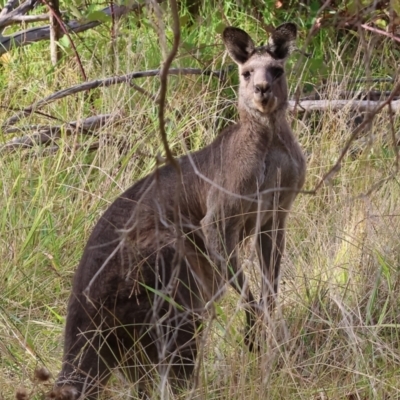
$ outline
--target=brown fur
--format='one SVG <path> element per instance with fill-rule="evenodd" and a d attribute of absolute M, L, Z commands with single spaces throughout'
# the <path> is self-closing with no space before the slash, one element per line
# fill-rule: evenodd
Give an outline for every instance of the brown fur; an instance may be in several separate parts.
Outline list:
<path fill-rule="evenodd" d="M 237 28 L 226 28 L 223 37 L 226 48 L 239 67 L 240 78 L 239 101 L 240 122 L 227 128 L 206 148 L 180 158 L 181 179 L 173 165 L 163 166 L 128 189 L 106 211 L 93 230 L 74 278 L 72 295 L 69 302 L 65 336 L 65 347 L 62 371 L 49 398 L 58 399 L 76 398 L 83 393 L 85 398 L 97 398 L 115 367 L 121 369 L 127 378 L 145 389 L 148 373 L 155 366 L 159 373 L 168 375 L 173 383 L 183 384 L 193 371 L 205 305 L 221 296 L 227 281 L 244 297 L 247 304 L 247 341 L 253 346 L 250 332 L 255 320 L 255 313 L 264 307 L 271 312 L 277 291 L 281 256 L 284 248 L 285 221 L 292 204 L 305 179 L 305 159 L 285 117 L 288 94 L 284 65 L 296 35 L 295 24 L 282 24 L 272 35 L 266 46 L 256 48 L 247 33 Z M 261 307 L 255 302 L 238 261 L 238 247 L 243 240 L 255 235 L 262 273 Z"/>

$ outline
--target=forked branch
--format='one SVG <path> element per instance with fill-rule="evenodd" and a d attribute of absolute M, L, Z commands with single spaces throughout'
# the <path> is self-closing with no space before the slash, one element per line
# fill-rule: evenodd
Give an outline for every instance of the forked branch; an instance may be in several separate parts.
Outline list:
<path fill-rule="evenodd" d="M 398 94 L 400 90 L 400 80 L 397 84 L 393 89 L 391 94 L 386 101 L 383 102 L 376 106 L 374 110 L 366 116 L 363 122 L 354 129 L 350 137 L 343 148 L 341 153 L 338 158 L 336 162 L 330 169 L 322 178 L 318 184 L 314 187 L 314 192 L 317 192 L 326 181 L 332 177 L 335 173 L 339 171 L 341 164 L 343 159 L 347 153 L 352 143 L 357 137 L 360 132 L 369 124 L 373 121 L 374 118 L 384 107 L 389 106 L 389 111 L 390 113 L 390 108 L 393 109 L 393 104 L 392 99 Z"/>

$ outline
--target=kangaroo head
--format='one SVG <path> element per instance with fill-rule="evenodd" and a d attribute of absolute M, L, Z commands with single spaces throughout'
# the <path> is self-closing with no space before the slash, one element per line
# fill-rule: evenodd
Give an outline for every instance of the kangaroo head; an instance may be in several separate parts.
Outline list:
<path fill-rule="evenodd" d="M 285 23 L 276 28 L 269 39 L 268 43 L 264 46 L 256 47 L 250 36 L 244 31 L 238 28 L 230 27 L 225 28 L 222 37 L 227 50 L 231 57 L 239 66 L 240 83 L 239 92 L 239 109 L 247 111 L 249 114 L 258 119 L 262 118 L 273 112 L 286 106 L 288 95 L 287 85 L 284 68 L 286 59 L 290 54 L 294 47 L 294 43 L 297 33 L 296 25 L 292 23 Z"/>

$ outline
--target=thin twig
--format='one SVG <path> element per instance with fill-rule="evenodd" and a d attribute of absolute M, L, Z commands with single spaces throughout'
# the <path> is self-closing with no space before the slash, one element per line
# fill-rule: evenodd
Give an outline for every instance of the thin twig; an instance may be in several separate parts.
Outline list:
<path fill-rule="evenodd" d="M 179 171 L 180 171 L 179 165 L 174 158 L 169 147 L 165 129 L 165 109 L 167 86 L 167 80 L 170 67 L 178 51 L 180 39 L 180 30 L 179 19 L 176 1 L 174 0 L 170 0 L 171 11 L 173 18 L 173 36 L 174 34 L 173 46 L 165 61 L 160 74 L 160 83 L 159 106 L 159 111 L 158 115 L 159 119 L 159 125 L 160 133 L 165 152 L 166 159 L 170 163 Z"/>
<path fill-rule="evenodd" d="M 55 10 L 51 4 L 45 0 L 42 0 L 44 4 L 46 4 L 55 20 L 57 21 L 58 26 L 64 33 L 67 36 L 72 47 L 84 81 L 87 81 L 87 77 L 82 63 L 78 52 L 69 32 L 68 31 L 63 21 L 62 22 L 61 14 Z M 50 34 L 51 32 L 51 26 L 50 28 Z"/>
<path fill-rule="evenodd" d="M 158 104 L 158 96 L 156 95 L 154 95 L 146 90 L 140 86 L 134 83 L 135 82 L 129 82 L 130 86 L 140 93 L 144 95 L 153 101 L 157 104 Z"/>

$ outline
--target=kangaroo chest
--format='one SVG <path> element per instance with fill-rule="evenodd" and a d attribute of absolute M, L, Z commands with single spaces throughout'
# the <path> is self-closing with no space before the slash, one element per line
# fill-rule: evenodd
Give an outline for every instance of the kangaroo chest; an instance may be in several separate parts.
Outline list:
<path fill-rule="evenodd" d="M 260 181 L 262 189 L 278 188 L 293 189 L 297 190 L 304 184 L 304 162 L 302 154 L 299 152 L 290 152 L 285 149 L 278 148 L 267 153 L 265 157 L 263 166 L 264 170 Z"/>
<path fill-rule="evenodd" d="M 278 146 L 267 151 L 261 168 L 258 172 L 257 182 L 258 192 L 256 196 L 256 200 L 251 203 L 245 230 L 249 233 L 254 229 L 255 224 L 262 226 L 267 223 L 278 209 L 283 210 L 290 210 L 292 204 L 298 192 L 303 186 L 305 177 L 305 159 L 298 144 L 294 142 L 292 152 L 282 146 Z"/>

